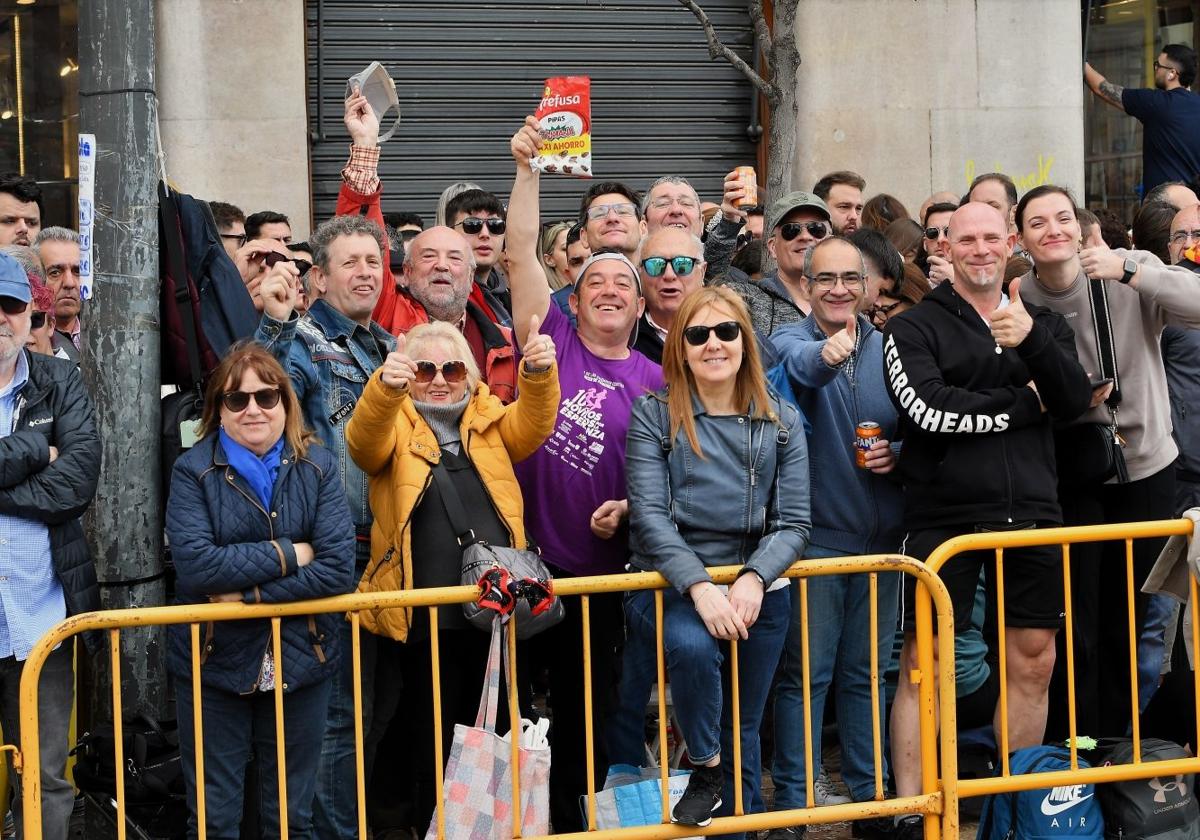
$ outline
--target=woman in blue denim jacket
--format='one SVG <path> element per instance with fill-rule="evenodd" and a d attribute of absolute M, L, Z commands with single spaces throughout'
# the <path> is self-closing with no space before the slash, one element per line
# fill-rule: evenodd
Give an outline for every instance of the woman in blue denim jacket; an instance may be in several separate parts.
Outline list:
<path fill-rule="evenodd" d="M 740 723 L 743 801 L 746 812 L 761 811 L 759 723 L 787 631 L 790 599 L 782 572 L 805 551 L 810 526 L 809 473 L 805 439 L 798 410 L 768 392 L 747 308 L 737 295 L 720 286 L 699 289 L 683 301 L 665 342 L 663 364 L 666 391 L 641 397 L 634 405 L 627 441 L 627 473 L 631 519 L 632 565 L 661 572 L 674 587 L 664 595 L 664 649 L 677 714 L 695 771 L 673 813 L 675 823 L 704 826 L 724 804 L 723 814 L 732 812 L 733 791 L 732 747 L 733 725 L 725 661 L 729 642 L 739 642 Z M 655 638 L 654 593 L 645 591 L 630 594 L 626 606 L 630 636 Z M 728 587 L 714 585 L 708 567 L 742 565 L 736 581 Z"/>

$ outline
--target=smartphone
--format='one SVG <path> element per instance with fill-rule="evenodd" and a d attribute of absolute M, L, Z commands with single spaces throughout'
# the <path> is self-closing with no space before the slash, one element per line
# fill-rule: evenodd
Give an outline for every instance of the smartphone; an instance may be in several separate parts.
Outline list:
<path fill-rule="evenodd" d="M 1115 380 L 1111 377 L 1095 380 L 1091 380 L 1090 385 L 1093 390 L 1100 388 L 1113 382 Z"/>

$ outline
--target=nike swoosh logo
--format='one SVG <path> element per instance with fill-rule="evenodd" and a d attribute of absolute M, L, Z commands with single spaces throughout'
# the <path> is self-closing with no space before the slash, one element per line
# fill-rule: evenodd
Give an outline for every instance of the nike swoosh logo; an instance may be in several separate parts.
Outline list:
<path fill-rule="evenodd" d="M 1077 799 L 1061 803 L 1053 803 L 1049 802 L 1050 795 L 1048 793 L 1041 804 L 1041 810 L 1044 815 L 1049 816 L 1053 816 L 1063 812 L 1085 801 L 1093 796 L 1092 793 Z"/>

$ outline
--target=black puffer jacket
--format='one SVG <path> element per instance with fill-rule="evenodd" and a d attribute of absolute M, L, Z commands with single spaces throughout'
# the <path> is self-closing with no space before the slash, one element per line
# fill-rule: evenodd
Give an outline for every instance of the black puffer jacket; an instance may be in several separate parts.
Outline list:
<path fill-rule="evenodd" d="M 47 524 L 53 565 L 63 589 L 68 615 L 100 609 L 100 600 L 95 569 L 79 518 L 90 504 L 97 488 L 101 457 L 101 450 L 94 409 L 74 363 L 24 350 L 29 367 L 29 378 L 16 402 L 12 433 L 0 439 L 0 512 Z M 56 460 L 50 462 L 50 446 L 59 450 Z"/>
<path fill-rule="evenodd" d="M 885 377 L 893 403 L 897 406 L 904 444 L 897 467 L 905 486 L 905 525 L 911 529 L 990 522 L 1061 521 L 1057 494 L 1052 422 L 1075 420 L 1088 406 L 1092 391 L 1086 374 L 1077 360 L 1073 333 L 1063 317 L 1041 306 L 1025 304 L 1034 321 L 1031 331 L 1016 349 L 999 349 L 979 313 L 957 293 L 950 283 L 942 283 L 913 308 L 889 320 L 885 330 L 884 351 Z"/>

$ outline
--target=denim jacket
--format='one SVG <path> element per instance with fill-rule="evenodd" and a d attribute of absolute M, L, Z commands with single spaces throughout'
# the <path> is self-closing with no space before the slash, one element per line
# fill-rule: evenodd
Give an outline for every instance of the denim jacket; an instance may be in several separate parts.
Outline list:
<path fill-rule="evenodd" d="M 271 351 L 289 374 L 307 422 L 337 459 L 341 478 L 346 490 L 358 540 L 357 565 L 360 572 L 369 558 L 371 515 L 367 477 L 348 454 L 345 441 L 345 428 L 370 376 L 396 344 L 395 339 L 374 321 L 366 329 L 321 300 L 317 300 L 304 316 L 281 322 L 264 313 L 254 339 Z"/>
<path fill-rule="evenodd" d="M 664 392 L 642 396 L 634 403 L 627 439 L 626 467 L 631 525 L 631 563 L 638 569 L 659 571 L 683 594 L 695 583 L 710 580 L 707 566 L 743 564 L 769 586 L 806 549 L 810 525 L 809 473 L 806 442 L 797 408 L 771 395 L 771 412 L 781 420 L 752 419 L 746 415 L 710 416 L 693 396 L 693 414 L 703 458 L 693 451 L 682 427 L 671 441 Z"/>

